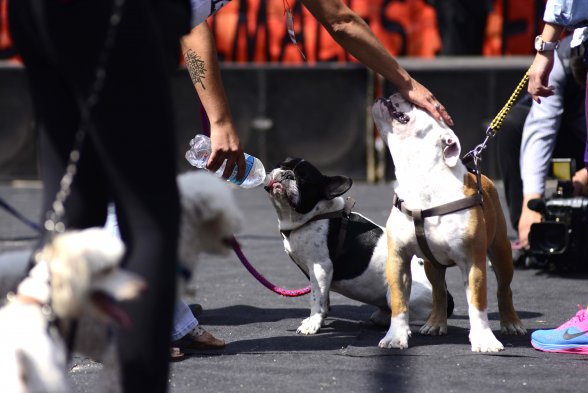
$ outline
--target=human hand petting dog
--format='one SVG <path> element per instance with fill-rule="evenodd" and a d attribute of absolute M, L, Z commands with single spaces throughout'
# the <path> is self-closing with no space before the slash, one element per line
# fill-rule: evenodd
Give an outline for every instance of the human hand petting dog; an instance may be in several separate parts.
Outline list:
<path fill-rule="evenodd" d="M 448 126 L 453 126 L 454 122 L 444 106 L 439 102 L 431 92 L 417 81 L 412 78 L 405 88 L 399 89 L 399 93 L 408 101 L 426 110 L 434 118 L 438 121 L 444 121 Z"/>

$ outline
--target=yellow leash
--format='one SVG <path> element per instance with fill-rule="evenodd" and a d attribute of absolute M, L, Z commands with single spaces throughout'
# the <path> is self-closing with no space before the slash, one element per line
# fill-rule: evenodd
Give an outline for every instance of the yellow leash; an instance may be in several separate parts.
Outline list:
<path fill-rule="evenodd" d="M 518 98 L 523 90 L 529 79 L 528 71 L 527 71 L 515 89 L 506 103 L 494 118 L 486 131 L 486 135 L 484 141 L 469 152 L 462 158 L 462 162 L 467 163 L 473 160 L 476 166 L 482 152 L 485 148 L 490 138 L 495 136 L 515 102 Z"/>
<path fill-rule="evenodd" d="M 527 83 L 529 79 L 528 70 L 522 79 L 517 86 L 507 102 L 492 121 L 489 127 L 493 135 L 498 131 L 507 115 Z"/>

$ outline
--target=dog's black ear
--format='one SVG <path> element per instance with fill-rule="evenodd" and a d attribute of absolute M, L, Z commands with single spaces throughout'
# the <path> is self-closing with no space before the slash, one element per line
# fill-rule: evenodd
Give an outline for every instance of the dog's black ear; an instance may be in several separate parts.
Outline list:
<path fill-rule="evenodd" d="M 344 176 L 334 176 L 330 177 L 327 177 L 327 183 L 325 187 L 324 194 L 327 199 L 332 199 L 341 195 L 348 191 L 352 185 L 352 179 Z"/>

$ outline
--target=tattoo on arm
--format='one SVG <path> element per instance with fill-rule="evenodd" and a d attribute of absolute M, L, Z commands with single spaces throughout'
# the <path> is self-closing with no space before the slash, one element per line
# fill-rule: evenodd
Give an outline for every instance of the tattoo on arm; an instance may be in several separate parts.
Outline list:
<path fill-rule="evenodd" d="M 206 69 L 205 66 L 205 62 L 192 49 L 188 49 L 184 56 L 185 60 L 186 66 L 191 77 L 192 81 L 194 85 L 200 84 L 205 91 L 206 89 L 203 81 L 205 78 Z"/>

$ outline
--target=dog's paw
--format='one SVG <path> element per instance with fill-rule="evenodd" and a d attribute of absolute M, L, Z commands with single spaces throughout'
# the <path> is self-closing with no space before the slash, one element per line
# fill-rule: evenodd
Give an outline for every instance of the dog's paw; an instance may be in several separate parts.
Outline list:
<path fill-rule="evenodd" d="M 391 318 L 391 324 L 389 329 L 385 337 L 379 342 L 378 346 L 381 348 L 396 348 L 403 349 L 408 347 L 408 339 L 411 335 L 411 331 L 408 322 L 408 314 L 402 313 L 394 317 Z"/>
<path fill-rule="evenodd" d="M 420 334 L 425 335 L 437 336 L 446 335 L 447 333 L 447 324 L 435 324 L 425 323 L 420 329 Z"/>
<path fill-rule="evenodd" d="M 370 317 L 370 321 L 376 325 L 381 326 L 389 326 L 390 324 L 390 311 L 386 311 L 381 309 L 377 309 L 379 310 L 374 311 Z"/>
<path fill-rule="evenodd" d="M 395 348 L 402 349 L 408 348 L 408 340 L 411 334 L 410 330 L 403 332 L 392 332 L 389 330 L 385 337 L 379 342 L 378 347 L 382 348 L 387 349 Z"/>
<path fill-rule="evenodd" d="M 493 333 L 489 328 L 486 328 L 475 331 L 470 331 L 469 337 L 471 345 L 471 350 L 474 352 L 498 352 L 503 350 L 504 348 L 501 342 L 497 340 Z"/>
<path fill-rule="evenodd" d="M 309 335 L 315 334 L 319 331 L 323 324 L 324 318 L 319 314 L 315 314 L 303 320 L 300 326 L 298 327 L 297 332 L 298 334 Z"/>
<path fill-rule="evenodd" d="M 516 335 L 525 335 L 527 332 L 525 328 L 522 325 L 521 321 L 517 321 L 511 322 L 501 321 L 501 334 Z"/>

